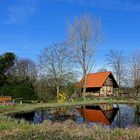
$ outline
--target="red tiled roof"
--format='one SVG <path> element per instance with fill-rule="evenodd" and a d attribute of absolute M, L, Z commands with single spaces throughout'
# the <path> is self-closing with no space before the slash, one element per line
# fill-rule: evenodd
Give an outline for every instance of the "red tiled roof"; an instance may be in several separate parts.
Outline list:
<path fill-rule="evenodd" d="M 96 87 L 102 87 L 104 83 L 110 74 L 112 75 L 112 73 L 110 72 L 99 72 L 97 73 L 93 73 L 87 74 L 87 80 L 86 84 L 87 82 L 86 87 L 88 88 L 90 88 L 93 87 L 91 88 Z M 82 87 L 83 79 L 84 78 L 82 78 L 79 83 L 78 85 L 81 85 Z"/>

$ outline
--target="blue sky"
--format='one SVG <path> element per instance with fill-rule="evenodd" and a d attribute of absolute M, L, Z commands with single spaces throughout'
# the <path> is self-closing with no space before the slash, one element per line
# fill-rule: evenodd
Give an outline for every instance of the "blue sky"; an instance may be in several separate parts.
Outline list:
<path fill-rule="evenodd" d="M 105 59 L 105 55 L 108 51 L 110 49 L 124 50 L 127 56 L 134 50 L 140 50 L 140 0 L 0 0 L 0 54 L 6 51 L 11 51 L 16 53 L 18 57 L 29 58 L 37 61 L 37 57 L 42 49 L 47 46 L 54 42 L 63 41 L 66 37 L 66 29 L 68 21 L 72 21 L 75 16 L 79 16 L 85 13 L 88 13 L 101 19 L 102 25 L 103 36 L 103 40 L 98 49 L 96 56 L 96 64 L 97 68 L 106 67 Z"/>

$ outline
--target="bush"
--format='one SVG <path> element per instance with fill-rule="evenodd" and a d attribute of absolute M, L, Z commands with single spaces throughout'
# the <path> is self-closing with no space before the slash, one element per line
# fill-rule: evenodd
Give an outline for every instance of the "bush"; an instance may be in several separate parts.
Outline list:
<path fill-rule="evenodd" d="M 28 100 L 35 99 L 37 98 L 36 94 L 32 88 L 27 86 L 19 85 L 17 86 L 12 86 L 2 87 L 0 90 L 0 94 L 6 96 L 12 96 L 14 98 L 20 98 Z"/>

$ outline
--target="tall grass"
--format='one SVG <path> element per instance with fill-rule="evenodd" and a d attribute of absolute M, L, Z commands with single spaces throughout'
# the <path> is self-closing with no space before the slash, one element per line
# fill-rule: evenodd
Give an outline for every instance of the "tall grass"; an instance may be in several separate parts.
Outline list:
<path fill-rule="evenodd" d="M 48 121 L 45 121 L 44 123 L 37 125 L 31 124 L 23 120 L 18 120 L 10 118 L 12 117 L 0 116 L 0 138 L 3 140 L 139 140 L 140 138 L 140 128 L 133 128 L 127 129 L 129 128 L 124 129 L 120 128 L 113 129 L 98 127 L 99 126 L 89 127 L 85 124 L 80 125 L 76 124 L 72 121 L 69 120 L 62 123 L 58 123 L 58 122 L 53 123 Z"/>

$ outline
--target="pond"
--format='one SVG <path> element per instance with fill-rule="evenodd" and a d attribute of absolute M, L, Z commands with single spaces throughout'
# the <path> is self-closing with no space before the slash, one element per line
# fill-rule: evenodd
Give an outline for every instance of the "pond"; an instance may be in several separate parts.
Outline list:
<path fill-rule="evenodd" d="M 80 124 L 87 122 L 89 126 L 98 125 L 104 126 L 112 128 L 120 127 L 123 128 L 128 128 L 134 126 L 140 127 L 140 106 L 123 104 L 115 105 L 117 104 L 99 104 L 101 105 L 96 105 L 80 106 L 76 106 L 69 108 L 47 108 L 43 110 L 38 110 L 26 113 L 15 114 L 14 117 L 15 118 L 21 119 L 21 118 L 31 122 L 35 124 L 37 124 L 41 123 L 45 120 L 46 120 L 53 122 L 57 122 L 55 121 L 62 122 L 68 120 L 73 120 L 75 123 Z"/>

